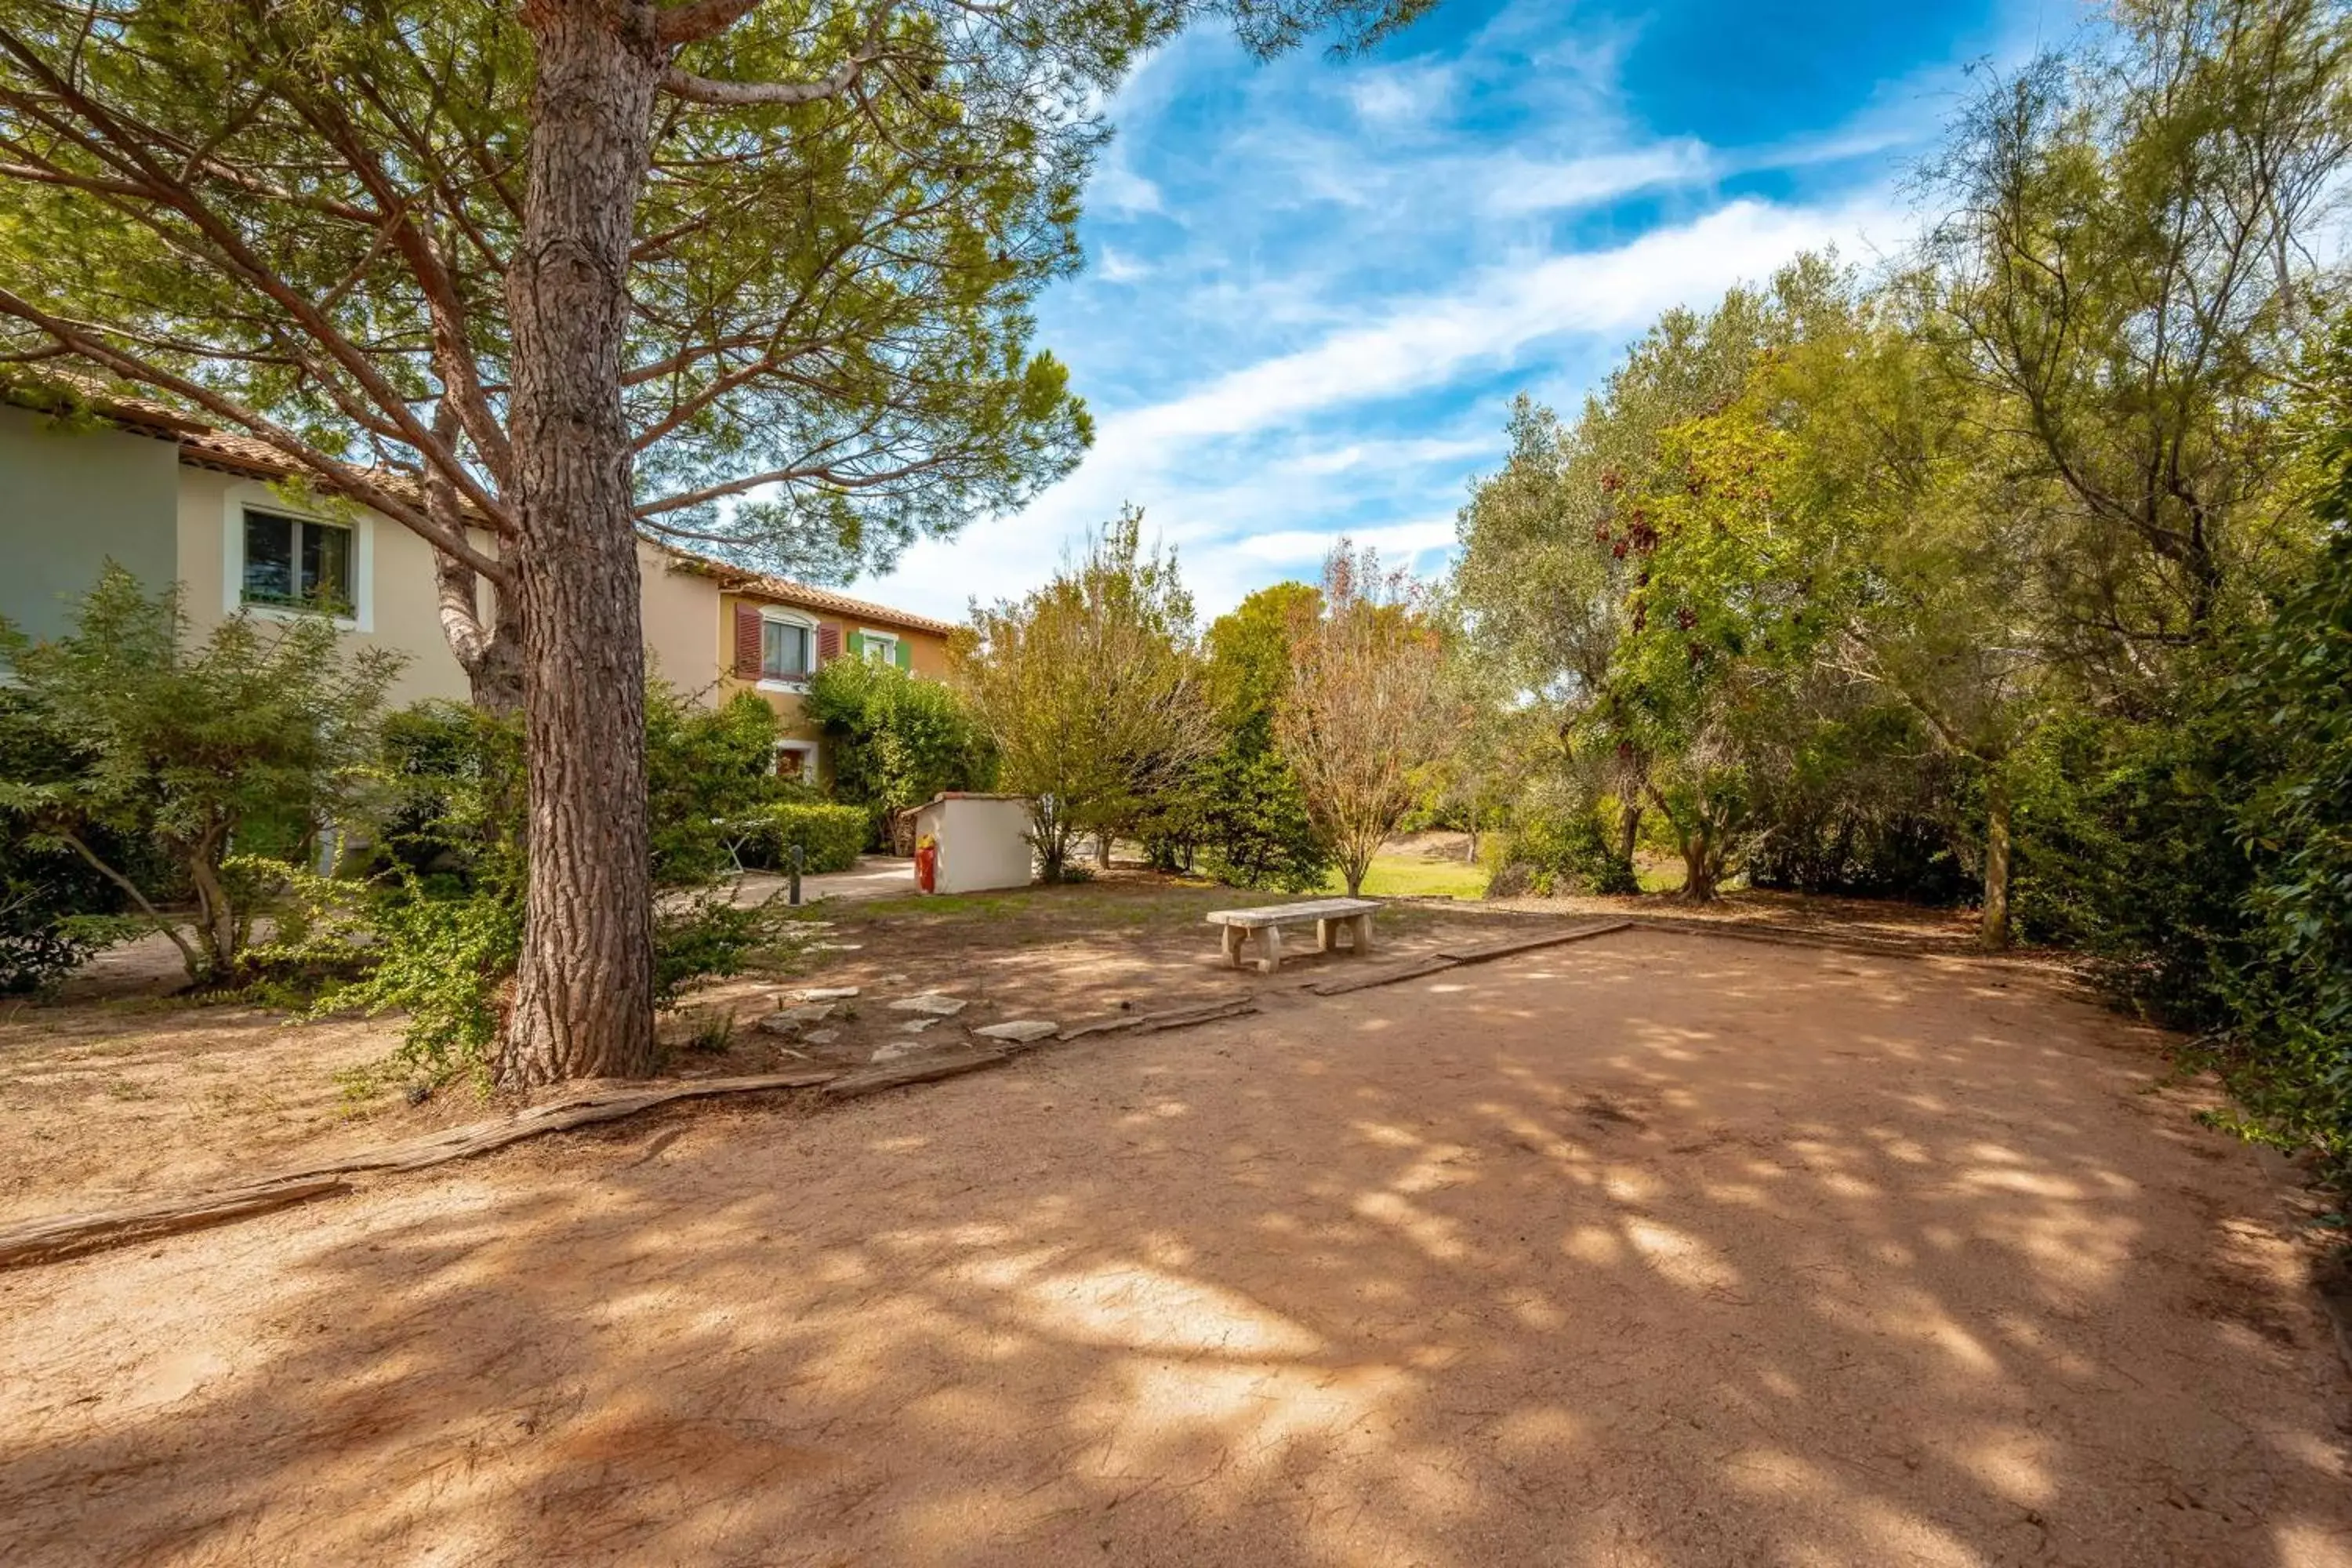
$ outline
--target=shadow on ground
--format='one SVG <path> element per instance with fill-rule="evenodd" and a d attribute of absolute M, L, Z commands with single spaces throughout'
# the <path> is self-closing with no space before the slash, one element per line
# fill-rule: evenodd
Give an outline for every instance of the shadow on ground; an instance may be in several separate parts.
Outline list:
<path fill-rule="evenodd" d="M 1054 1049 L 1009 1069 L 800 1121 L 741 1109 L 549 1146 L 156 1248 L 0 1278 L 0 1558 L 11 1562 L 618 1562 L 874 1563 L 1900 1563 L 2334 1564 L 2352 1562 L 2344 1376 L 2246 1151 L 2194 1125 L 2146 1038 L 2025 973 L 1633 932 L 1181 1035 Z"/>

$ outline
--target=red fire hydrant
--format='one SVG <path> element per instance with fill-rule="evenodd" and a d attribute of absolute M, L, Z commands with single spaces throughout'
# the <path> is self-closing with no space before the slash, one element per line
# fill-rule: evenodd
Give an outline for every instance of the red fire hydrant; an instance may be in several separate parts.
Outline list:
<path fill-rule="evenodd" d="M 928 894 L 935 892 L 938 859 L 938 846 L 934 837 L 926 834 L 917 841 L 914 857 L 916 878 L 919 889 L 922 892 Z"/>

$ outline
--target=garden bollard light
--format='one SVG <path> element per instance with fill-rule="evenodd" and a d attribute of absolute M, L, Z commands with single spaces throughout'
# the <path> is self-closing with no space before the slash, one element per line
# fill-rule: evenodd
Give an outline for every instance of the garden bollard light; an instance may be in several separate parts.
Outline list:
<path fill-rule="evenodd" d="M 794 844 L 790 847 L 790 876 L 788 901 L 791 906 L 798 907 L 802 901 L 801 881 L 803 863 L 803 853 L 802 846 Z"/>

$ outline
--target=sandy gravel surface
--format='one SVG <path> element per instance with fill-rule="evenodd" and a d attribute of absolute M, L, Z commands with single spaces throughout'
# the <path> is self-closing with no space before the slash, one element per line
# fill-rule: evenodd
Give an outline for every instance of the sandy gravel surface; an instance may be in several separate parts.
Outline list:
<path fill-rule="evenodd" d="M 2351 1392 L 2255 1163 L 2156 1080 L 2151 1042 L 2028 972 L 1633 932 L 1324 1002 L 1289 992 L 1263 1016 L 1178 1035 L 1053 1048 L 1013 1068 L 802 1118 L 737 1108 L 542 1145 L 245 1225 L 0 1279 L 0 1562 L 234 1563 L 1652 1564 L 2352 1564 Z"/>
<path fill-rule="evenodd" d="M 0 1226 L 157 1199 L 313 1165 L 520 1109 L 530 1097 L 482 1098 L 464 1082 L 448 1085 L 420 1107 L 405 1100 L 397 1074 L 354 1098 L 347 1076 L 393 1057 L 403 1028 L 398 1016 L 299 1021 L 280 1009 L 167 997 L 182 977 L 170 944 L 156 936 L 104 953 L 53 1000 L 0 999 Z M 951 1026 L 921 1043 L 951 1045 L 959 1027 L 1034 1016 L 1065 1021 L 1290 987 L 1352 957 L 1298 954 L 1272 980 L 1224 966 L 1202 911 L 1237 899 L 1234 891 L 1135 877 L 1089 885 L 981 896 L 943 915 L 913 900 L 859 900 L 814 911 L 779 968 L 762 966 L 700 987 L 660 1023 L 667 1078 L 766 1072 L 815 1062 L 853 1068 L 909 1040 L 889 1000 L 943 987 L 969 1004 Z M 1381 916 L 1382 954 L 1402 959 L 1450 942 L 1477 942 L 1558 925 L 1472 907 L 1394 906 Z M 859 986 L 863 994 L 830 1022 L 830 1045 L 788 1042 L 754 1026 L 789 994 L 808 984 Z M 731 1017 L 727 1048 L 712 1054 L 686 1044 L 704 1021 Z"/>

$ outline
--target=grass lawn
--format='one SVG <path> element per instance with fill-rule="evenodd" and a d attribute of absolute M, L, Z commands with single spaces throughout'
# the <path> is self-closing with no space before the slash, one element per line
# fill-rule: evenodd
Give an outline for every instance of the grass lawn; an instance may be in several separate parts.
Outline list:
<path fill-rule="evenodd" d="M 1432 860 L 1421 856 L 1376 856 L 1361 889 L 1367 896 L 1481 898 L 1487 883 L 1487 870 L 1480 865 L 1456 860 Z M 1332 896 L 1345 894 L 1344 881 L 1335 870 L 1327 879 L 1322 891 Z"/>

